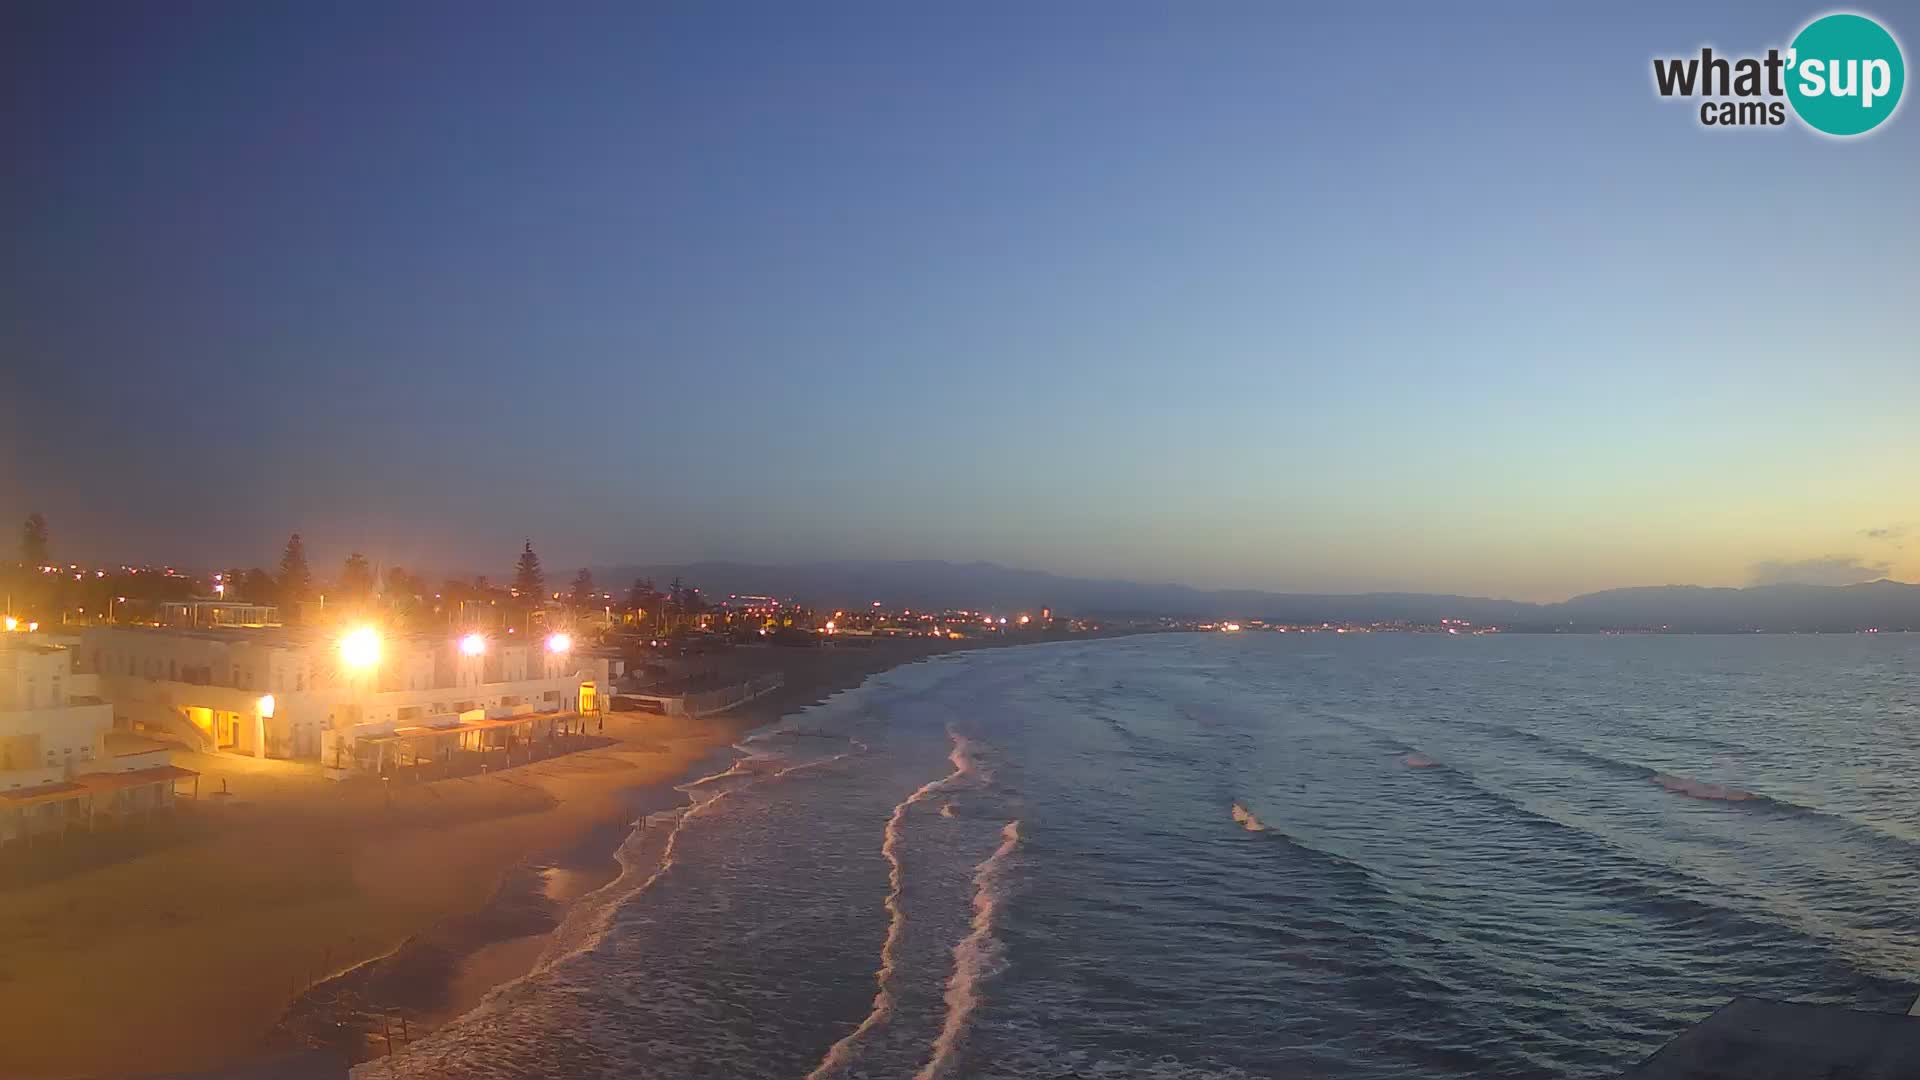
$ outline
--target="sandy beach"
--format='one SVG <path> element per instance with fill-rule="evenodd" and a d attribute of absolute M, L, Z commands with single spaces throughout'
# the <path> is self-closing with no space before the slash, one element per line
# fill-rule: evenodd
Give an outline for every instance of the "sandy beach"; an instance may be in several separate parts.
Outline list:
<path fill-rule="evenodd" d="M 609 714 L 604 733 L 584 749 L 487 775 L 414 783 L 333 785 L 313 774 L 266 770 L 245 759 L 203 758 L 202 799 L 183 819 L 156 831 L 149 851 L 38 883 L 0 882 L 0 1076 L 338 1075 L 346 1058 L 382 1054 L 386 1040 L 413 1037 L 463 1012 L 494 986 L 529 971 L 571 902 L 614 878 L 614 851 L 639 816 L 683 802 L 674 785 L 725 759 L 741 734 L 900 663 L 988 643 L 898 639 L 819 649 L 734 649 L 702 662 L 721 673 L 782 671 L 783 688 L 718 716 L 695 721 L 631 713 Z"/>

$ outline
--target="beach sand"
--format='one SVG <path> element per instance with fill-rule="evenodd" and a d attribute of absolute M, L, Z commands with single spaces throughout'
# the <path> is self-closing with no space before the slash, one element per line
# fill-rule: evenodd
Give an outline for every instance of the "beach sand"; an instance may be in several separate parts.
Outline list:
<path fill-rule="evenodd" d="M 897 664 L 986 643 L 894 638 L 851 647 L 734 649 L 699 662 L 724 674 L 780 670 L 788 680 L 781 689 L 719 716 L 694 721 L 627 713 L 610 714 L 599 745 L 488 775 L 421 783 L 331 785 L 312 770 L 269 768 L 244 759 L 205 759 L 200 803 L 149 852 L 38 884 L 0 881 L 0 1077 L 125 1076 L 197 1071 L 227 1076 L 338 1075 L 342 1052 L 358 1057 L 384 1052 L 386 1032 L 342 1029 L 332 1051 L 286 1059 L 321 1024 L 342 1013 L 405 1017 L 410 1038 L 461 1013 L 493 987 L 529 971 L 570 902 L 614 878 L 613 853 L 638 815 L 682 803 L 672 786 L 725 758 L 741 734 Z"/>

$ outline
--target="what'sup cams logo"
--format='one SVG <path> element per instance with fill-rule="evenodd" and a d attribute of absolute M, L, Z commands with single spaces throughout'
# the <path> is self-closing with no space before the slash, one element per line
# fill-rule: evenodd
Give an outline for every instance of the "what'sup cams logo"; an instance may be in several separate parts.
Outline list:
<path fill-rule="evenodd" d="M 1662 98 L 1700 98 L 1698 122 L 1711 128 L 1785 125 L 1789 110 L 1812 129 L 1833 137 L 1859 136 L 1877 128 L 1896 112 L 1904 86 L 1904 59 L 1898 42 L 1878 21 L 1855 13 L 1833 13 L 1815 19 L 1800 30 L 1786 49 L 1769 48 L 1764 57 L 1724 57 L 1705 46 L 1697 56 L 1653 59 L 1654 86 Z"/>

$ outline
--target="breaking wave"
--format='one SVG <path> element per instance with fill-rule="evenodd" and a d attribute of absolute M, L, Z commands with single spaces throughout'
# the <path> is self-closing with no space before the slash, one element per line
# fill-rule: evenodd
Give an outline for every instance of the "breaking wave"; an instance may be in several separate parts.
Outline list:
<path fill-rule="evenodd" d="M 1003 948 L 994 936 L 995 914 L 1004 895 L 1004 868 L 1020 842 L 1019 821 L 1011 821 L 1002 829 L 1000 845 L 976 868 L 974 913 L 969 934 L 953 947 L 954 969 L 945 991 L 946 1016 L 942 1029 L 932 1045 L 932 1058 L 916 1075 L 915 1080 L 936 1080 L 949 1074 L 961 1048 L 970 1019 L 979 1002 L 980 985 L 1003 967 Z"/>
<path fill-rule="evenodd" d="M 814 1069 L 807 1074 L 807 1080 L 823 1080 L 846 1069 L 867 1037 L 892 1018 L 895 1002 L 893 987 L 900 948 L 906 932 L 906 918 L 903 905 L 904 870 L 899 851 L 909 810 L 976 773 L 967 738 L 949 729 L 948 734 L 952 744 L 949 758 L 954 770 L 945 776 L 922 785 L 894 807 L 883 833 L 881 850 L 889 865 L 889 892 L 883 903 L 890 920 L 881 951 L 881 963 L 875 974 L 876 992 L 870 1011 L 856 1029 L 835 1043 Z"/>

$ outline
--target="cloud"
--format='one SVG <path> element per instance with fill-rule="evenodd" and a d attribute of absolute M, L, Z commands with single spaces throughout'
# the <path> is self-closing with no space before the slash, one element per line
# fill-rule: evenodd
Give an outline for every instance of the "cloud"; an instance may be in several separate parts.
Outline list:
<path fill-rule="evenodd" d="M 1861 535 L 1872 540 L 1892 543 L 1897 547 L 1904 547 L 1903 540 L 1913 532 L 1913 526 L 1904 523 L 1861 530 Z"/>
<path fill-rule="evenodd" d="M 1878 580 L 1891 575 L 1891 565 L 1883 561 L 1869 562 L 1854 556 L 1831 555 L 1823 557 L 1797 560 L 1767 560 L 1754 564 L 1751 570 L 1752 585 L 1796 584 L 1835 586 Z"/>

